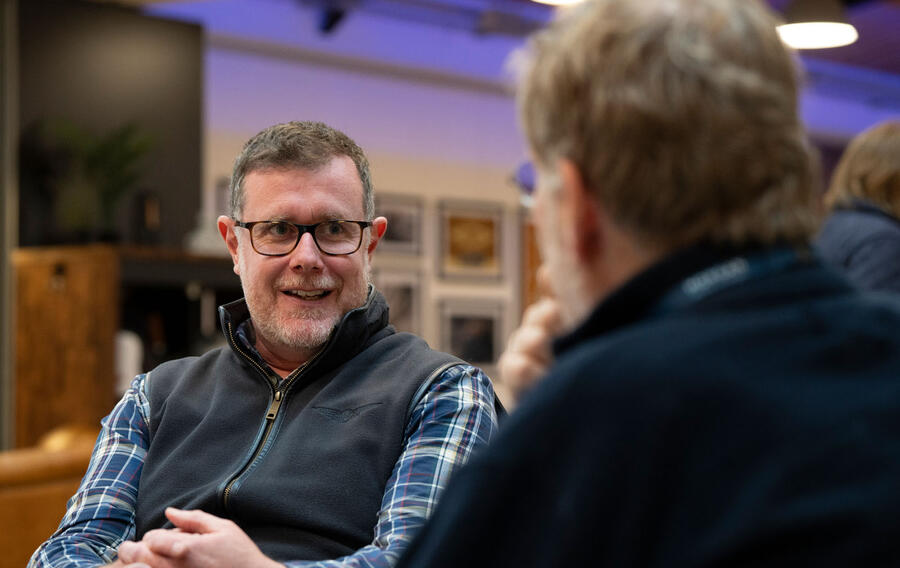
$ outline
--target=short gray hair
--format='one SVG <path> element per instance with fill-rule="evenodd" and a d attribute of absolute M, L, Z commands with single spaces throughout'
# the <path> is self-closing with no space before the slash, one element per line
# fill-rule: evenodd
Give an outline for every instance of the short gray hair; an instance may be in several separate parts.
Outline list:
<path fill-rule="evenodd" d="M 818 163 L 797 112 L 798 69 L 775 29 L 777 21 L 760 0 L 593 0 L 569 10 L 529 42 L 518 98 L 521 123 L 539 165 L 547 167 L 563 157 L 575 163 L 587 186 L 618 223 L 641 241 L 667 250 L 701 240 L 730 243 L 787 241 L 805 243 L 817 225 Z"/>
<path fill-rule="evenodd" d="M 350 157 L 355 164 L 363 189 L 363 210 L 367 221 L 374 217 L 374 196 L 368 159 L 363 151 L 349 136 L 321 122 L 293 121 L 272 126 L 255 135 L 244 146 L 234 164 L 230 190 L 230 207 L 232 216 L 239 217 L 245 204 L 244 181 L 249 173 L 260 170 L 300 168 L 314 170 L 326 165 L 335 157 L 344 156 Z"/>

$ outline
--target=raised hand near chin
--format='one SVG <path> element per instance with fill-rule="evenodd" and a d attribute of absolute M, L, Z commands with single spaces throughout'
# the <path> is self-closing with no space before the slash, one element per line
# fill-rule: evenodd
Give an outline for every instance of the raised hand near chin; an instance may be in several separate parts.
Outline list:
<path fill-rule="evenodd" d="M 542 266 L 538 274 L 539 285 L 544 296 L 527 308 L 520 325 L 510 337 L 506 349 L 499 359 L 495 388 L 501 401 L 508 410 L 512 410 L 523 396 L 542 378 L 553 361 L 551 345 L 554 338 L 561 332 L 563 327 L 560 307 L 556 298 L 552 296 L 547 280 L 546 269 Z"/>

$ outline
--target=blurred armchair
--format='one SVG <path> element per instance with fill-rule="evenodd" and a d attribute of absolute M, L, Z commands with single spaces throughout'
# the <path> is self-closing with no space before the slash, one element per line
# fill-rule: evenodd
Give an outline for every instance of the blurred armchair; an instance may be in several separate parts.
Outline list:
<path fill-rule="evenodd" d="M 56 429 L 43 436 L 35 446 L 31 447 L 0 452 L 0 568 L 23 568 L 38 545 L 49 537 L 55 530 L 64 512 L 67 499 L 74 494 L 86 469 L 98 431 L 97 428 L 69 425 Z"/>

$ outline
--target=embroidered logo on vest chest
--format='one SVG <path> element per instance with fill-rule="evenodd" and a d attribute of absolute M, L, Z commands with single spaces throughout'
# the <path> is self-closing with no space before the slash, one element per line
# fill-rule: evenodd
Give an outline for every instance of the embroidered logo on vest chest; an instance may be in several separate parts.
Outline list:
<path fill-rule="evenodd" d="M 343 423 L 349 422 L 352 419 L 359 416 L 364 412 L 384 403 L 379 402 L 362 405 L 359 407 L 347 409 L 339 409 L 317 406 L 311 407 L 325 417 L 331 420 Z"/>

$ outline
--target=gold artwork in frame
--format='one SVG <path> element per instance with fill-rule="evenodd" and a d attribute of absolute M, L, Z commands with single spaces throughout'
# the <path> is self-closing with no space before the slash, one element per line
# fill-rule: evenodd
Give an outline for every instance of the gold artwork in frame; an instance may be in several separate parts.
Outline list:
<path fill-rule="evenodd" d="M 439 205 L 440 235 L 439 243 L 438 272 L 442 278 L 452 279 L 500 281 L 503 277 L 501 257 L 503 205 L 486 202 L 443 201 Z"/>

